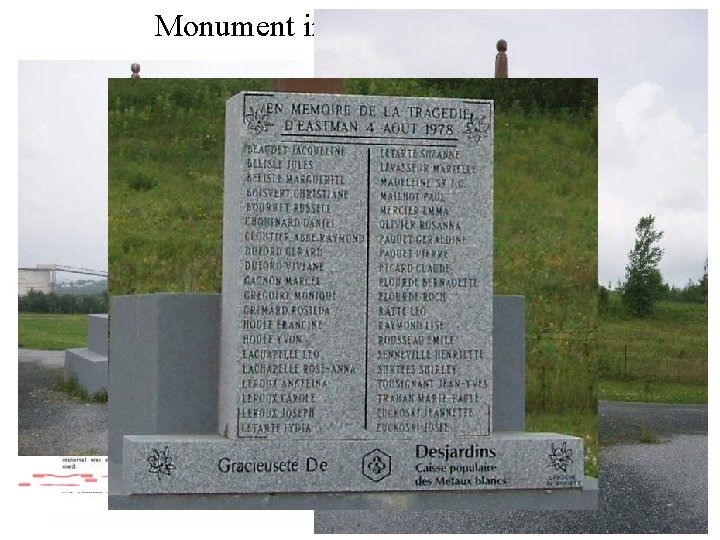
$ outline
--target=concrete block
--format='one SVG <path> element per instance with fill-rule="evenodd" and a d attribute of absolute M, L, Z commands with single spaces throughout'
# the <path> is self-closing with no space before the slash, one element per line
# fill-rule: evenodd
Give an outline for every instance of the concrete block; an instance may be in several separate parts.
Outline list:
<path fill-rule="evenodd" d="M 112 298 L 111 310 L 109 421 L 109 456 L 112 461 L 122 461 L 122 435 L 129 434 L 181 433 L 186 434 L 217 433 L 217 403 L 219 339 L 220 294 L 153 294 Z"/>
<path fill-rule="evenodd" d="M 64 377 L 66 381 L 72 378 L 76 378 L 80 386 L 84 388 L 91 395 L 108 389 L 108 357 L 97 353 L 87 348 L 80 348 L 78 349 L 69 349 L 65 351 L 65 356 Z"/>
<path fill-rule="evenodd" d="M 108 355 L 108 314 L 92 314 L 88 316 L 88 349 L 100 355 L 107 357 Z"/>
<path fill-rule="evenodd" d="M 525 297 L 497 295 L 492 298 L 494 302 L 493 337 L 493 378 L 494 382 L 493 395 L 493 431 L 525 431 Z"/>

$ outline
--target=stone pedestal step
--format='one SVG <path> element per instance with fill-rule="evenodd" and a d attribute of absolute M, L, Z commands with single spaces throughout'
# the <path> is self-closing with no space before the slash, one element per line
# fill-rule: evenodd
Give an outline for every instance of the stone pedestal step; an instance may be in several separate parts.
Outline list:
<path fill-rule="evenodd" d="M 583 447 L 581 438 L 551 433 L 511 433 L 494 434 L 490 437 L 420 437 L 367 440 L 253 439 L 231 440 L 212 435 L 156 435 L 124 437 L 124 487 L 132 494 L 174 493 L 345 492 L 515 489 L 553 489 L 582 488 L 583 470 Z"/>

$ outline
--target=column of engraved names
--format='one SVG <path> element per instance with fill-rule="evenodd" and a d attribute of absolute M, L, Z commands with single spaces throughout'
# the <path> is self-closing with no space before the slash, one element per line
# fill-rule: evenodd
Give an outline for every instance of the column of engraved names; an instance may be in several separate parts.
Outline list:
<path fill-rule="evenodd" d="M 329 386 L 341 384 L 343 375 L 354 372 L 354 366 L 333 362 L 321 336 L 328 332 L 340 310 L 340 299 L 328 263 L 348 243 L 365 244 L 365 236 L 347 232 L 339 221 L 343 219 L 342 207 L 352 196 L 352 189 L 344 174 L 334 172 L 333 161 L 344 158 L 346 149 L 340 145 L 280 143 L 267 144 L 244 142 L 242 152 L 246 171 L 243 188 L 244 219 L 243 258 L 238 277 L 242 295 L 240 320 L 238 398 L 238 436 L 258 436 L 315 432 L 318 427 L 319 409 L 325 405 L 322 396 Z"/>
<path fill-rule="evenodd" d="M 468 217 L 457 211 L 458 201 L 473 196 L 476 165 L 464 162 L 462 149 L 449 147 L 388 147 L 379 149 L 373 168 L 371 199 L 376 208 L 376 225 L 372 237 L 372 259 L 376 267 L 375 282 L 370 283 L 372 293 L 377 302 L 376 322 L 369 337 L 374 357 L 370 394 L 371 420 L 369 430 L 386 433 L 440 433 L 461 431 L 478 420 L 475 416 L 485 414 L 476 406 L 485 399 L 488 388 L 487 380 L 477 376 L 477 366 L 484 352 L 469 340 L 461 324 L 456 323 L 461 298 L 477 292 L 478 280 L 466 256 L 474 229 L 467 226 Z"/>

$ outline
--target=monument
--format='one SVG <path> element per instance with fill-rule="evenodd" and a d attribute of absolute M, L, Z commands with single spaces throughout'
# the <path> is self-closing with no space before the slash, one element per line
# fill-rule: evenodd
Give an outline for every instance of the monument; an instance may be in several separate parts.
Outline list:
<path fill-rule="evenodd" d="M 203 299 L 157 296 L 114 298 L 111 358 L 124 364 L 111 372 L 111 454 L 122 438 L 122 484 L 125 494 L 224 494 L 413 492 L 417 493 L 540 490 L 583 491 L 583 447 L 581 438 L 551 433 L 524 433 L 522 364 L 517 374 L 507 373 L 511 360 L 501 353 L 514 341 L 522 352 L 524 335 L 498 326 L 494 306 L 502 305 L 501 321 L 508 321 L 509 308 L 492 295 L 494 103 L 480 100 L 244 92 L 227 102 L 222 296 Z M 124 379 L 136 377 L 132 359 L 144 356 L 127 350 L 130 335 L 151 340 L 153 374 L 142 393 Z M 497 404 L 516 400 L 513 419 L 497 422 Z M 161 394 L 174 406 L 163 408 Z M 210 412 L 217 399 L 217 416 Z"/>

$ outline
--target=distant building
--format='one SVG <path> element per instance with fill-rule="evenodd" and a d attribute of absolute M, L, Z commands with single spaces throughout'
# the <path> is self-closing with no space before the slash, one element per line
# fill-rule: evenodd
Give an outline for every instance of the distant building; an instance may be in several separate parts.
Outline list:
<path fill-rule="evenodd" d="M 44 268 L 40 265 L 36 268 L 18 268 L 18 296 L 26 296 L 30 291 L 41 292 L 46 294 L 53 291 L 54 272 L 54 268 Z"/>
<path fill-rule="evenodd" d="M 103 290 L 107 290 L 107 271 L 83 268 L 54 264 L 39 264 L 34 268 L 18 268 L 18 296 L 24 296 L 33 291 L 47 294 L 52 292 L 56 293 L 79 294 L 100 294 Z M 94 285 L 92 280 L 81 280 L 65 288 L 57 279 L 57 272 L 98 276 L 106 279 Z M 84 286 L 88 290 L 82 290 Z M 88 283 L 82 285 L 83 281 Z"/>

